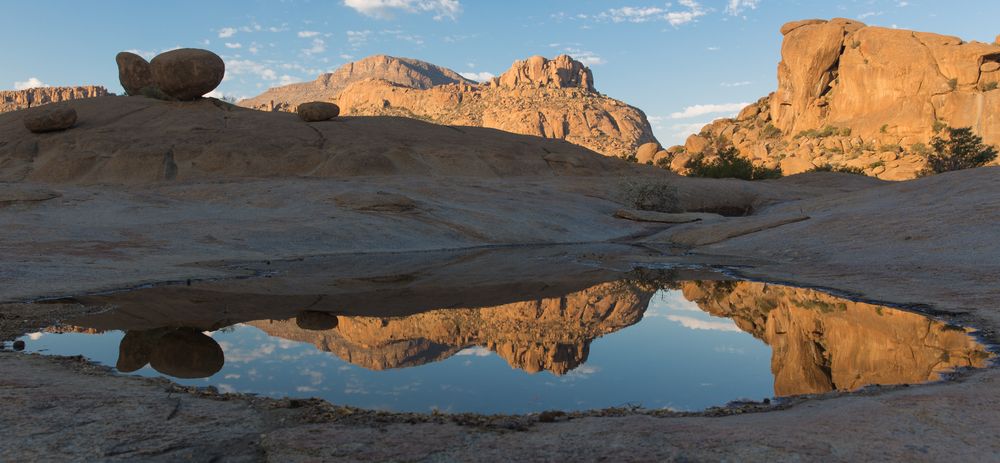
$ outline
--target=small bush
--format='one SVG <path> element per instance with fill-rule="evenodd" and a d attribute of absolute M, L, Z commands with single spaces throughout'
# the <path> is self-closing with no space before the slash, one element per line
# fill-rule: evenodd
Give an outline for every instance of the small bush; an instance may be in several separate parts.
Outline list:
<path fill-rule="evenodd" d="M 842 136 L 843 137 L 849 137 L 852 133 L 852 129 L 848 127 L 844 127 L 844 128 L 839 129 L 838 135 Z"/>
<path fill-rule="evenodd" d="M 998 154 L 994 147 L 983 143 L 981 138 L 973 133 L 971 127 L 963 128 L 950 128 L 946 129 L 947 139 L 936 135 L 931 142 L 933 153 L 928 156 L 928 169 L 924 174 L 946 172 L 983 166 L 996 158 Z"/>
<path fill-rule="evenodd" d="M 923 143 L 915 143 L 910 146 L 910 151 L 913 153 L 923 157 L 927 157 L 932 153 L 928 146 Z"/>
<path fill-rule="evenodd" d="M 958 83 L 958 79 L 956 78 L 952 78 L 948 80 L 948 84 L 949 88 L 953 91 L 957 89 Z"/>
<path fill-rule="evenodd" d="M 935 133 L 940 132 L 941 132 L 949 126 L 941 120 L 935 120 L 935 121 L 932 126 L 932 128 Z"/>
<path fill-rule="evenodd" d="M 776 127 L 771 123 L 767 123 L 761 131 L 762 138 L 779 138 L 782 134 L 781 130 Z"/>
<path fill-rule="evenodd" d="M 771 169 L 761 166 L 754 166 L 750 160 L 740 156 L 734 148 L 729 148 L 718 153 L 716 158 L 710 161 L 706 161 L 704 156 L 699 156 L 688 161 L 685 166 L 688 170 L 687 176 L 713 178 L 736 178 L 746 180 L 758 180 L 780 178 L 782 173 L 780 168 Z"/>
<path fill-rule="evenodd" d="M 859 167 L 841 166 L 834 166 L 830 164 L 823 164 L 825 165 L 817 166 L 807 172 L 831 172 L 852 174 L 861 175 L 865 175 L 864 169 Z"/>
<path fill-rule="evenodd" d="M 854 40 L 851 44 L 851 48 L 853 49 L 857 49 L 861 45 L 860 41 L 856 40 Z"/>
<path fill-rule="evenodd" d="M 886 134 L 889 126 L 888 124 L 884 124 L 879 128 L 880 133 Z"/>
<path fill-rule="evenodd" d="M 902 151 L 902 148 L 897 144 L 884 144 L 879 147 L 878 152 L 893 152 L 898 153 Z"/>
<path fill-rule="evenodd" d="M 634 209 L 651 211 L 675 213 L 684 211 L 680 207 L 680 203 L 676 187 L 663 180 L 641 179 L 629 179 L 624 181 L 621 187 L 624 203 Z"/>
<path fill-rule="evenodd" d="M 869 169 L 875 169 L 879 167 L 883 167 L 885 166 L 885 162 L 881 160 L 880 160 L 870 163 L 869 165 Z"/>
<path fill-rule="evenodd" d="M 989 82 L 982 85 L 981 90 L 985 92 L 990 92 L 988 91 L 996 90 L 998 87 L 998 82 L 994 81 L 995 82 Z"/>

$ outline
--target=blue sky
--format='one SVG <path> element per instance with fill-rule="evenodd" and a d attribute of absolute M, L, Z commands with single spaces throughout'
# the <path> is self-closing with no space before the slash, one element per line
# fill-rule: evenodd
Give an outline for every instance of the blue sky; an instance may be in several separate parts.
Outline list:
<path fill-rule="evenodd" d="M 180 47 L 210 48 L 227 61 L 227 77 L 218 92 L 239 98 L 256 95 L 271 86 L 312 79 L 347 62 L 377 53 L 416 58 L 476 76 L 502 73 L 515 60 L 538 54 L 551 57 L 565 52 L 592 66 L 598 91 L 643 109 L 652 121 L 658 138 L 666 145 L 676 143 L 711 119 L 731 115 L 742 103 L 751 102 L 775 89 L 781 37 L 777 29 L 787 21 L 806 18 L 849 17 L 874 25 L 931 31 L 990 43 L 999 32 L 1000 0 L 673 0 L 669 2 L 636 0 L 277 0 L 142 2 L 118 0 L 85 1 L 4 2 L 5 19 L 1 34 L 0 89 L 44 85 L 100 84 L 120 93 L 114 56 L 120 50 L 134 50 L 148 57 L 165 50 Z"/>

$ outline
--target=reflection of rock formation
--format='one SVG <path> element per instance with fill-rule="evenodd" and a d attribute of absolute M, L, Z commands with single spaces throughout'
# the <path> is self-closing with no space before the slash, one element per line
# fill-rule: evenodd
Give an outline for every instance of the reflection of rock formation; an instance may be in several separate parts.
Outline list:
<path fill-rule="evenodd" d="M 984 367 L 990 354 L 963 329 L 910 312 L 846 300 L 812 290 L 750 282 L 689 282 L 682 287 L 685 297 L 713 315 L 731 318 L 743 330 L 762 340 L 772 348 L 772 371 L 775 376 L 775 394 L 780 396 L 856 389 L 866 385 L 917 383 L 939 379 L 940 373 L 962 367 Z"/>
<path fill-rule="evenodd" d="M 562 375 L 586 361 L 590 342 L 596 338 L 634 324 L 640 320 L 654 291 L 621 282 L 601 284 L 561 297 L 511 303 L 493 307 L 472 309 L 456 308 L 439 309 L 400 318 L 354 317 L 340 317 L 336 328 L 324 331 L 305 330 L 297 327 L 295 320 L 250 322 L 270 335 L 315 344 L 319 349 L 332 352 L 349 362 L 376 370 L 418 365 L 446 358 L 467 347 L 483 346 L 496 352 L 514 367 L 533 372 L 545 370 Z"/>
<path fill-rule="evenodd" d="M 140 369 L 148 364 L 160 373 L 179 378 L 199 378 L 208 377 L 218 372 L 224 364 L 224 355 L 220 346 L 210 337 L 192 328 L 161 328 L 159 329 L 127 332 L 120 342 L 117 369 L 122 372 L 132 372 Z"/>

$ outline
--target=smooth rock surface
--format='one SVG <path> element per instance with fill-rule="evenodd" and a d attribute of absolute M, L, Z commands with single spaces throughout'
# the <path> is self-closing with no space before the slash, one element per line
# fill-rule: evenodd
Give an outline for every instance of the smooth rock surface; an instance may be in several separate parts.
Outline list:
<path fill-rule="evenodd" d="M 153 85 L 153 79 L 150 63 L 140 56 L 130 52 L 121 52 L 116 55 L 116 61 L 119 72 L 119 79 L 120 83 L 128 95 L 141 95 L 143 89 Z"/>

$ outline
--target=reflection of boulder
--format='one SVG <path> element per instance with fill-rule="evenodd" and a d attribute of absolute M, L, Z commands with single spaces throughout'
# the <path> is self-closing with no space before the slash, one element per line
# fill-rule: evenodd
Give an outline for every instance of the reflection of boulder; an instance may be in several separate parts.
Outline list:
<path fill-rule="evenodd" d="M 446 358 L 467 347 L 483 346 L 494 351 L 514 367 L 533 373 L 545 370 L 561 375 L 582 364 L 587 358 L 590 342 L 596 338 L 634 324 L 640 320 L 655 290 L 622 282 L 600 284 L 565 296 L 505 304 L 492 307 L 471 309 L 461 308 L 439 309 L 405 317 L 383 318 L 379 317 L 341 316 L 337 328 L 321 332 L 310 332 L 298 328 L 290 321 L 261 321 L 249 323 L 272 335 L 292 340 L 314 343 L 321 350 L 330 351 L 349 362 L 376 370 L 418 365 Z"/>
<path fill-rule="evenodd" d="M 308 311 L 302 311 L 297 314 L 296 319 L 296 325 L 300 328 L 307 330 L 322 331 L 333 329 L 338 326 L 338 320 L 337 316 L 326 312 Z"/>
<path fill-rule="evenodd" d="M 775 393 L 780 396 L 855 389 L 872 384 L 903 384 L 937 380 L 940 373 L 962 367 L 984 367 L 991 355 L 966 330 L 910 312 L 843 299 L 812 290 L 750 282 L 688 282 L 683 287 L 684 296 L 712 315 L 731 318 L 743 330 L 772 347 L 772 371 L 775 376 Z"/>
<path fill-rule="evenodd" d="M 224 355 L 220 346 L 210 337 L 197 330 L 190 328 L 163 328 L 152 330 L 127 332 L 119 345 L 119 356 L 116 366 L 119 371 L 126 372 L 136 371 L 148 363 L 160 373 L 179 378 L 201 378 L 211 376 L 221 370 L 224 363 Z"/>

